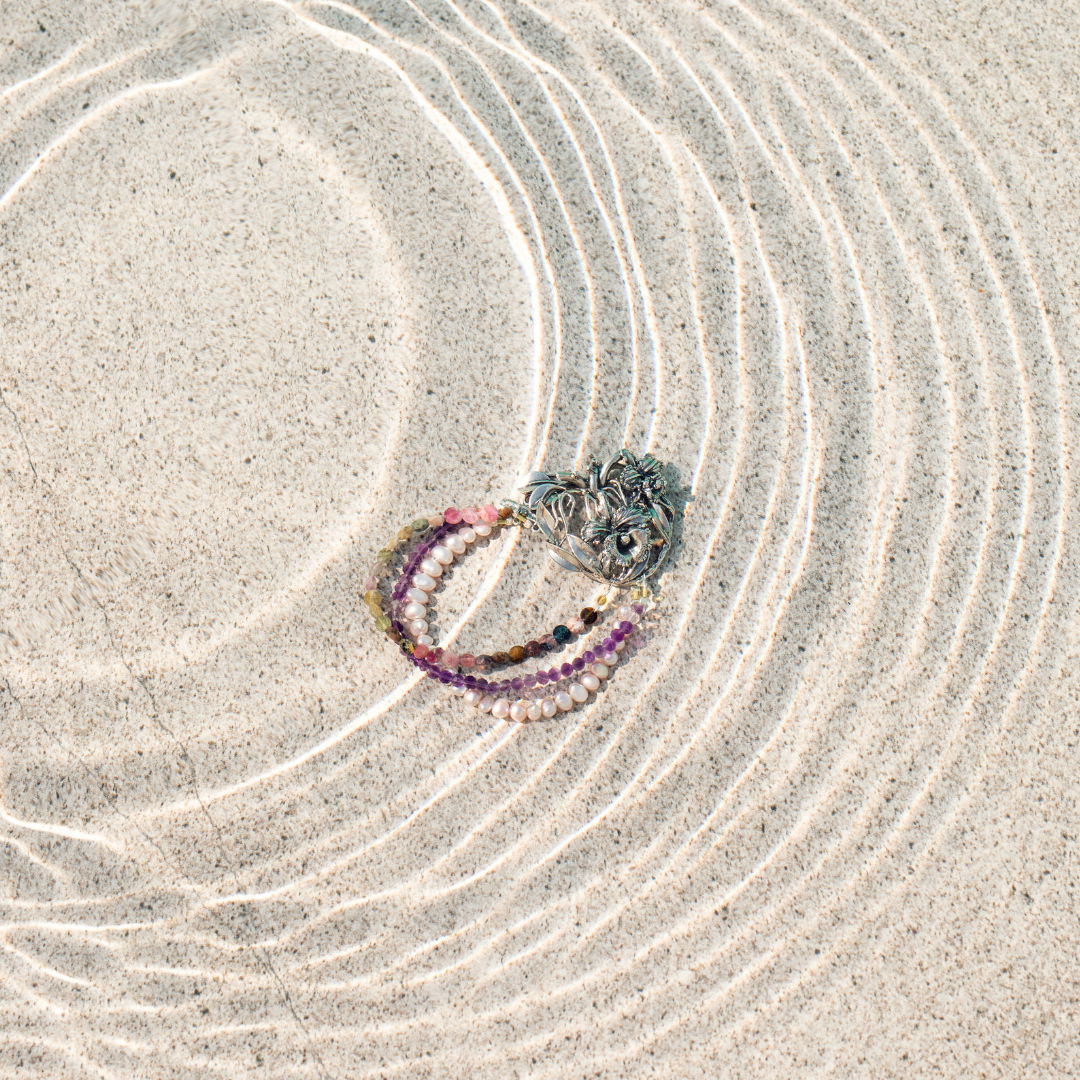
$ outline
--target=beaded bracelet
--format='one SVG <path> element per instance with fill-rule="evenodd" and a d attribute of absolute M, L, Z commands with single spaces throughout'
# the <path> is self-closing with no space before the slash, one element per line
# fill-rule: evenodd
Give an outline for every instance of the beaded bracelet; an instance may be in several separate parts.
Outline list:
<path fill-rule="evenodd" d="M 532 473 L 525 484 L 526 503 L 445 510 L 443 514 L 411 521 L 379 554 L 364 584 L 365 598 L 377 628 L 391 638 L 413 664 L 484 711 L 519 721 L 549 717 L 587 699 L 607 676 L 628 641 L 642 643 L 635 624 L 643 617 L 648 589 L 632 584 L 658 569 L 671 544 L 671 515 L 661 463 L 648 454 L 641 462 L 624 449 L 602 465 L 595 461 L 588 473 Z M 591 630 L 601 616 L 595 607 L 585 607 L 578 617 L 523 645 L 486 655 L 456 654 L 436 646 L 428 631 L 427 604 L 444 571 L 470 544 L 508 525 L 531 526 L 547 539 L 550 557 L 562 568 L 581 572 L 618 589 L 629 588 L 632 606 L 622 604 L 616 612 L 618 620 L 597 652 L 590 649 L 571 662 L 522 677 L 490 682 L 468 669 L 486 673 L 494 664 L 521 663 Z M 418 542 L 405 560 L 391 594 L 390 612 L 385 611 L 378 581 L 389 573 L 395 553 L 416 538 Z M 513 703 L 497 694 L 537 691 L 550 695 L 538 701 L 525 698 Z M 571 528 L 585 518 L 578 537 Z M 602 595 L 596 602 L 602 608 L 608 598 Z"/>

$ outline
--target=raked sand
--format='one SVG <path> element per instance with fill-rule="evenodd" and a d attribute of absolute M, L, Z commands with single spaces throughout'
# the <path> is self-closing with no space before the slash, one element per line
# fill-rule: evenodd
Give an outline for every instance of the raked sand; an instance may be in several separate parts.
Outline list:
<path fill-rule="evenodd" d="M 1079 1073 L 1080 538 L 1077 503 L 1079 6 L 1058 4 L 460 0 L 59 4 L 9 0 L 0 15 L 0 1077 L 535 1078 L 1062 1077 Z M 585 707 L 532 726 L 495 721 L 416 674 L 371 629 L 361 581 L 386 536 L 419 513 L 511 496 L 528 470 L 580 467 L 623 446 L 673 462 L 691 496 L 649 641 Z M 477 653 L 537 635 L 600 591 L 556 568 L 516 530 L 462 560 L 439 601 L 440 639 Z"/>

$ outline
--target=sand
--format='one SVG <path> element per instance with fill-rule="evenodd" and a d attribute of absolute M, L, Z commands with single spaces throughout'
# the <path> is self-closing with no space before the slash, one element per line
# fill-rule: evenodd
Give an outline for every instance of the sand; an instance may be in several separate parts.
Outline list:
<path fill-rule="evenodd" d="M 0 11 L 0 764 L 0 1076 L 62 1078 L 313 1077 L 1061 1077 L 1078 1073 L 1080 548 L 1072 457 L 1078 408 L 1077 4 L 1066 4 L 494 2 L 38 4 L 13 0 Z M 673 463 L 689 495 L 680 550 L 663 580 L 650 639 L 583 708 L 532 726 L 493 720 L 418 675 L 372 630 L 361 587 L 375 550 L 416 514 L 511 496 L 528 470 L 581 467 L 624 446 Z M 535 539 L 512 532 L 461 560 L 438 605 L 443 641 L 478 653 L 543 632 L 600 591 L 548 563 Z"/>

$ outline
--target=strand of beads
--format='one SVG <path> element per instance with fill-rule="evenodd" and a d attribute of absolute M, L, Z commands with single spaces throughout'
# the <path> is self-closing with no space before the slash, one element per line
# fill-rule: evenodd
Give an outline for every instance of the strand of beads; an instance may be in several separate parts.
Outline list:
<path fill-rule="evenodd" d="M 423 658 L 434 645 L 427 617 L 427 605 L 446 568 L 474 542 L 489 535 L 494 524 L 505 521 L 511 516 L 508 510 L 496 511 L 492 505 L 478 509 L 471 507 L 461 510 L 450 506 L 441 517 L 444 524 L 433 540 L 421 545 L 404 567 L 392 593 L 397 618 L 391 622 L 402 632 L 414 639 L 412 654 Z M 534 658 L 589 631 L 601 614 L 591 605 L 566 624 L 558 624 L 548 633 L 506 650 L 478 656 L 468 653 L 457 655 L 444 652 L 444 661 L 448 667 L 474 667 L 483 672 L 493 667 L 519 663 L 528 658 Z M 453 526 L 465 522 L 456 532 L 447 531 L 446 525 Z M 606 597 L 599 597 L 596 604 L 606 603 Z"/>

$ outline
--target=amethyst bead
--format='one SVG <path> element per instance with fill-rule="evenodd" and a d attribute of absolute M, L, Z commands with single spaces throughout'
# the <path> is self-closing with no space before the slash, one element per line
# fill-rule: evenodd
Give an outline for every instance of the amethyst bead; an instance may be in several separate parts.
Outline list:
<path fill-rule="evenodd" d="M 634 629 L 634 624 L 628 621 L 623 621 L 617 626 L 624 634 L 629 635 Z"/>
<path fill-rule="evenodd" d="M 541 685 L 547 684 L 549 680 L 549 675 L 547 671 L 540 670 L 536 673 L 535 678 L 536 682 Z"/>
<path fill-rule="evenodd" d="M 458 688 L 463 688 L 465 685 L 464 677 L 460 675 L 454 675 L 451 680 L 452 685 Z"/>
<path fill-rule="evenodd" d="M 447 685 L 451 683 L 452 675 L 446 670 L 439 672 L 437 676 L 441 684 Z"/>
<path fill-rule="evenodd" d="M 570 677 L 574 671 L 573 665 L 569 663 L 565 663 L 560 667 L 561 677 Z"/>
<path fill-rule="evenodd" d="M 603 649 L 607 652 L 614 651 L 616 643 L 617 643 L 613 637 L 608 637 L 603 640 L 602 645 Z"/>
<path fill-rule="evenodd" d="M 611 637 L 616 643 L 621 642 L 625 639 L 626 635 L 619 629 L 614 629 L 611 634 Z"/>
<path fill-rule="evenodd" d="M 464 677 L 464 684 L 468 689 L 477 688 L 477 680 L 475 676 L 469 675 Z"/>
<path fill-rule="evenodd" d="M 548 671 L 548 675 L 551 682 L 557 682 L 561 678 L 561 674 L 559 668 L 554 667 Z"/>
<path fill-rule="evenodd" d="M 536 675 L 531 674 L 524 677 L 523 684 L 526 689 L 531 689 L 536 686 L 539 678 L 539 673 L 535 674 Z"/>
<path fill-rule="evenodd" d="M 521 691 L 524 686 L 524 681 L 521 677 L 516 677 L 511 680 L 511 688 L 516 691 Z"/>
<path fill-rule="evenodd" d="M 595 653 L 590 650 L 584 653 L 582 657 L 585 664 L 591 664 L 595 662 L 597 658 Z"/>
<path fill-rule="evenodd" d="M 645 605 L 638 603 L 633 604 L 633 609 L 637 615 L 641 615 L 645 612 Z"/>
<path fill-rule="evenodd" d="M 585 666 L 585 660 L 581 657 L 577 657 L 572 663 L 572 667 L 575 672 L 579 672 L 583 670 Z"/>
<path fill-rule="evenodd" d="M 436 671 L 431 670 L 427 671 L 427 677 L 435 680 L 439 680 L 439 675 Z"/>

